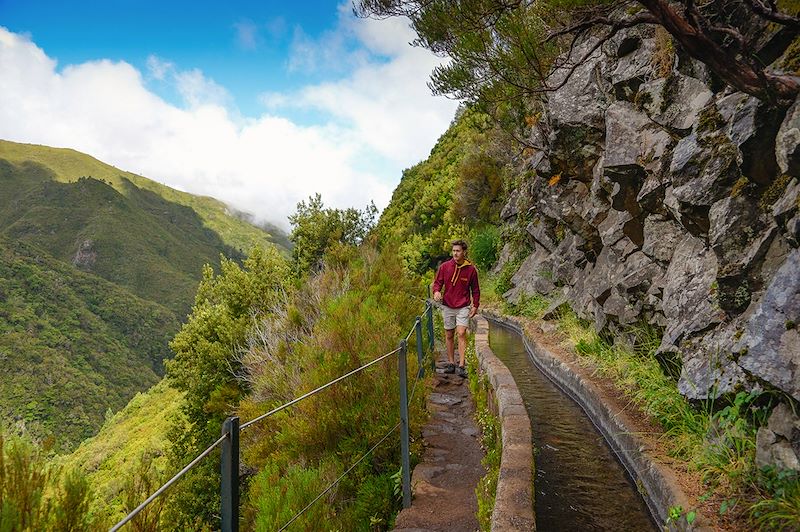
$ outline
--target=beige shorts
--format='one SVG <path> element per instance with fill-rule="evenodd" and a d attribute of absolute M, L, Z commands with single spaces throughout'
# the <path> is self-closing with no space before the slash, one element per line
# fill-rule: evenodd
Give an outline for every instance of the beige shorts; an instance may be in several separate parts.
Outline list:
<path fill-rule="evenodd" d="M 459 308 L 451 308 L 445 305 L 442 305 L 442 312 L 444 324 L 444 328 L 447 330 L 451 330 L 456 328 L 456 326 L 468 327 L 469 323 L 470 306 Z"/>

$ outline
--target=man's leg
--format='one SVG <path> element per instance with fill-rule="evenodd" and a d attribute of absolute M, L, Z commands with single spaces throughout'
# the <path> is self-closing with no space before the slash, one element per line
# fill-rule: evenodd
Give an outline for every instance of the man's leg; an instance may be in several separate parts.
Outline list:
<path fill-rule="evenodd" d="M 456 331 L 458 335 L 459 353 L 459 367 L 465 367 L 465 355 L 467 347 L 467 327 L 463 326 L 457 326 Z"/>
<path fill-rule="evenodd" d="M 449 363 L 454 364 L 455 359 L 454 352 L 454 338 L 456 330 L 454 329 L 445 329 L 446 343 L 447 354 Z"/>

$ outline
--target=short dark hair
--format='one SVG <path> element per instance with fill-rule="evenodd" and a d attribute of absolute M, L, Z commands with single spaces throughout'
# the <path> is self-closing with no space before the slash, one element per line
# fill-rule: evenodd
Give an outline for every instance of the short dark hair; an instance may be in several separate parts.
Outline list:
<path fill-rule="evenodd" d="M 457 239 L 457 240 L 452 241 L 451 246 L 460 246 L 464 252 L 465 251 L 469 248 L 468 247 L 467 242 L 461 239 Z"/>

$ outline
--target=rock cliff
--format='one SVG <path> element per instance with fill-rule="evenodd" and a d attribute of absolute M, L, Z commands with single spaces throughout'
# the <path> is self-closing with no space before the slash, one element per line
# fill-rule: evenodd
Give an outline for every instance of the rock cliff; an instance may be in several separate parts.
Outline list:
<path fill-rule="evenodd" d="M 747 95 L 724 88 L 701 64 L 675 53 L 652 32 L 636 29 L 623 32 L 600 48 L 573 73 L 569 81 L 548 96 L 546 105 L 531 131 L 520 185 L 512 192 L 502 212 L 503 221 L 524 230 L 531 250 L 512 279 L 513 288 L 504 296 L 513 302 L 533 293 L 546 294 L 555 301 L 567 301 L 580 316 L 594 322 L 597 329 L 619 334 L 645 323 L 664 331 L 657 357 L 680 362 L 679 390 L 689 399 L 701 399 L 755 387 L 776 388 L 800 401 L 800 103 L 779 110 Z M 595 43 L 588 40 L 574 50 L 575 57 L 583 57 Z M 501 255 L 508 260 L 515 252 L 507 247 Z"/>

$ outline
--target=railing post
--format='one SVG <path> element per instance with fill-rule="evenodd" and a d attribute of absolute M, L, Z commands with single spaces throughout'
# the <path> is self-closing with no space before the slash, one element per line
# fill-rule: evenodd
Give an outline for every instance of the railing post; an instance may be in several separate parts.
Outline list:
<path fill-rule="evenodd" d="M 432 304 L 428 306 L 426 313 L 427 315 L 427 323 L 429 339 L 429 349 L 433 352 L 434 346 L 434 335 L 433 312 L 433 306 Z"/>
<path fill-rule="evenodd" d="M 239 417 L 229 417 L 223 422 L 222 435 L 228 435 L 222 444 L 221 459 L 221 531 L 226 532 L 238 532 L 239 528 L 239 449 Z"/>
<path fill-rule="evenodd" d="M 417 316 L 415 324 L 416 340 L 417 355 L 418 363 L 418 378 L 424 377 L 425 370 L 424 365 L 423 343 L 422 322 L 421 317 Z"/>
<path fill-rule="evenodd" d="M 401 450 L 403 507 L 407 508 L 411 506 L 410 471 L 409 442 L 409 424 L 407 390 L 407 344 L 406 340 L 401 340 L 398 360 L 399 374 L 400 416 L 400 436 Z"/>

